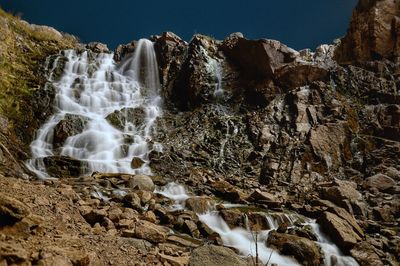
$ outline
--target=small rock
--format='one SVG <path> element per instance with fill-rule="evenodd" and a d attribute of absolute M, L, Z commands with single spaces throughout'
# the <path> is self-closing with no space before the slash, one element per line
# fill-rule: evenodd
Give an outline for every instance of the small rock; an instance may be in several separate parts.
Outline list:
<path fill-rule="evenodd" d="M 149 241 L 153 243 L 160 243 L 165 242 L 167 238 L 167 234 L 169 230 L 164 227 L 157 225 L 147 221 L 141 220 L 143 221 L 138 221 L 135 225 L 135 237 Z"/>

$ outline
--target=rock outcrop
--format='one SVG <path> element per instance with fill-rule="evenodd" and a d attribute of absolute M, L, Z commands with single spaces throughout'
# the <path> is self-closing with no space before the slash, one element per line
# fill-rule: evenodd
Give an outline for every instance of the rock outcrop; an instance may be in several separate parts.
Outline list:
<path fill-rule="evenodd" d="M 353 13 L 349 29 L 346 36 L 342 40 L 335 54 L 336 59 L 341 63 L 360 63 L 373 60 L 388 59 L 397 59 L 400 55 L 400 2 L 396 0 L 360 0 Z"/>

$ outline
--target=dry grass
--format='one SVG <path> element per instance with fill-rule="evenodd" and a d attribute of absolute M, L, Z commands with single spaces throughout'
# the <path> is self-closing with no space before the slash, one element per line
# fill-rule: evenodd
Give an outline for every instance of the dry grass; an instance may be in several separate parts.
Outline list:
<path fill-rule="evenodd" d="M 29 98 L 35 90 L 44 85 L 45 81 L 40 71 L 40 68 L 48 55 L 54 54 L 62 50 L 74 47 L 77 42 L 76 38 L 69 36 L 61 36 L 51 29 L 39 27 L 34 27 L 14 16 L 0 9 L 0 113 L 14 123 L 24 119 L 24 111 L 29 103 Z"/>

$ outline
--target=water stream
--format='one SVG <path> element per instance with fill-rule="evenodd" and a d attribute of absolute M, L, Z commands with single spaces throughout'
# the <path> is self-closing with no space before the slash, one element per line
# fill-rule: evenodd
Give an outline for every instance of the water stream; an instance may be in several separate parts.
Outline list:
<path fill-rule="evenodd" d="M 270 232 L 278 228 L 279 222 L 276 216 L 266 213 L 265 217 L 270 229 L 262 231 L 256 233 L 246 228 L 230 228 L 221 216 L 215 211 L 212 210 L 207 213 L 198 214 L 199 220 L 204 223 L 220 236 L 225 246 L 235 248 L 243 257 L 256 256 L 256 248 L 257 246 L 259 259 L 265 264 L 290 265 L 300 265 L 297 261 L 289 257 L 281 255 L 275 250 L 266 246 L 266 243 Z M 352 257 L 344 256 L 336 245 L 333 243 L 320 231 L 319 226 L 314 220 L 302 217 L 305 221 L 303 225 L 310 225 L 318 239 L 316 243 L 320 246 L 324 256 L 324 266 L 357 266 L 358 264 Z M 176 183 L 169 183 L 166 187 L 156 192 L 175 201 L 173 206 L 173 210 L 181 209 L 185 209 L 185 200 L 190 198 L 183 186 Z M 281 213 L 277 216 L 283 215 L 290 226 L 294 226 L 295 219 L 290 215 Z M 229 207 L 229 204 L 224 205 Z M 257 233 L 257 238 L 254 237 Z"/>
<path fill-rule="evenodd" d="M 49 178 L 43 161 L 44 157 L 56 155 L 68 156 L 83 162 L 87 165 L 81 174 L 89 174 L 94 171 L 116 173 L 137 173 L 152 174 L 148 164 L 148 155 L 151 150 L 160 150 L 162 146 L 151 139 L 151 135 L 155 119 L 161 115 L 161 99 L 159 95 L 160 85 L 156 57 L 153 47 L 153 43 L 145 39 L 138 41 L 135 53 L 129 56 L 118 66 L 113 60 L 113 54 L 97 54 L 94 59 L 92 54 L 86 51 L 78 53 L 72 50 L 65 51 L 54 62 L 50 69 L 50 83 L 56 87 L 56 113 L 38 130 L 35 140 L 31 143 L 32 159 L 27 162 L 27 166 L 41 178 Z M 63 120 L 71 116 L 79 119 L 85 123 L 82 131 L 67 138 L 61 148 L 55 149 L 54 144 L 55 127 Z M 66 59 L 62 77 L 58 80 L 53 79 L 53 72 L 62 57 Z M 121 125 L 117 127 L 106 118 L 115 112 Z M 131 164 L 132 158 L 139 158 L 144 164 L 134 169 Z"/>

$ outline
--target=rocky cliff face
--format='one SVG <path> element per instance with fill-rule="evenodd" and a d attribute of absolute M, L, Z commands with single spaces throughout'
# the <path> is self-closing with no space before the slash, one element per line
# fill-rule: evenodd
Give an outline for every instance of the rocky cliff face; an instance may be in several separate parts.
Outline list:
<path fill-rule="evenodd" d="M 144 189 L 132 184 L 144 182 L 145 177 L 99 174 L 79 179 L 69 179 L 78 176 L 80 162 L 70 158 L 48 157 L 48 169 L 56 176 L 69 177 L 51 184 L 57 187 L 61 184 L 78 192 L 69 197 L 81 197 L 85 200 L 76 199 L 81 215 L 74 213 L 68 223 L 75 228 L 83 218 L 101 239 L 106 234 L 144 239 L 143 244 L 156 256 L 145 255 L 148 263 L 167 262 L 173 265 L 188 264 L 190 248 L 196 247 L 199 239 L 221 244 L 221 240 L 195 216 L 196 209 L 203 209 L 216 197 L 231 202 L 248 204 L 277 211 L 288 210 L 316 219 L 323 229 L 342 250 L 345 254 L 350 254 L 362 265 L 397 265 L 399 260 L 400 166 L 400 100 L 398 94 L 400 87 L 400 18 L 400 2 L 396 0 L 360 0 L 354 12 L 347 35 L 336 45 L 322 45 L 313 52 L 309 50 L 296 51 L 275 40 L 248 40 L 238 32 L 221 41 L 196 34 L 188 44 L 170 31 L 152 38 L 157 56 L 165 114 L 157 119 L 153 139 L 163 145 L 163 151 L 150 153 L 150 164 L 156 185 L 164 185 L 169 181 L 177 181 L 187 185 L 195 194 L 206 196 L 186 203 L 190 210 L 171 214 L 164 205 L 165 200 L 152 193 L 153 189 Z M 268 243 L 281 252 L 292 256 L 305 265 L 318 265 L 322 260 L 320 251 L 314 244 L 315 237 L 305 228 L 288 228 L 283 221 Z M 265 226 L 255 210 L 230 210 L 219 206 L 220 213 L 230 226 L 242 226 L 246 216 L 251 225 Z M 56 145 L 60 146 L 65 139 L 83 126 L 84 121 L 71 118 L 57 126 Z M 118 47 L 113 55 L 116 61 L 123 61 L 125 56 L 135 51 L 136 42 Z M 94 43 L 84 48 L 92 53 L 109 52 L 102 44 Z M 165 227 L 190 235 L 190 240 L 168 236 Z M 132 188 L 133 192 L 125 196 L 111 192 L 122 186 Z M 27 219 L 24 215 L 16 217 L 17 210 L 3 208 L 12 219 Z M 111 202 L 88 199 L 103 192 Z M 199 252 L 206 255 L 211 251 L 197 250 L 190 255 L 194 265 Z M 25 261 L 46 259 L 37 253 L 35 258 L 25 258 Z M 181 248 L 167 246 L 164 242 L 177 244 Z M 222 258 L 232 257 L 219 249 Z M 68 204 L 63 206 L 63 211 L 68 213 Z M 245 263 L 234 256 L 236 262 Z M 5 204 L 0 199 L 0 209 Z"/>
<path fill-rule="evenodd" d="M 359 2 L 353 14 L 347 34 L 342 40 L 336 55 L 338 61 L 343 63 L 362 62 L 373 60 L 378 60 L 387 59 L 398 60 L 400 53 L 400 42 L 399 38 L 400 24 L 400 2 L 396 0 L 386 0 L 376 1 L 367 0 Z"/>

